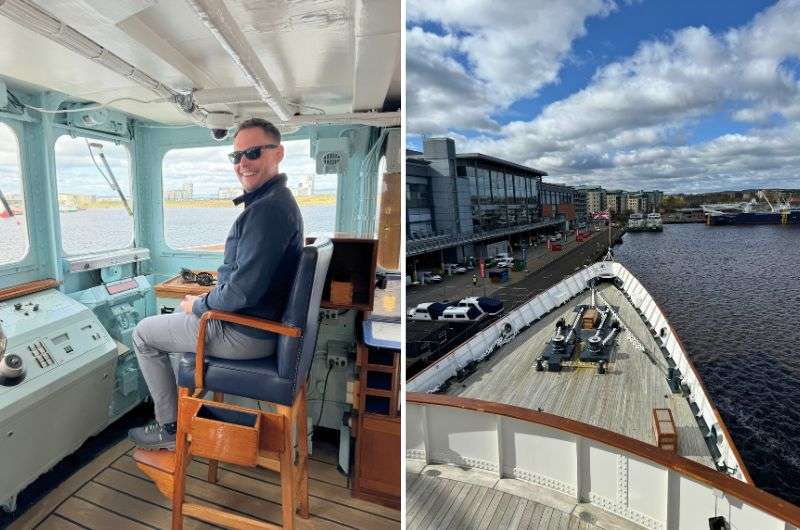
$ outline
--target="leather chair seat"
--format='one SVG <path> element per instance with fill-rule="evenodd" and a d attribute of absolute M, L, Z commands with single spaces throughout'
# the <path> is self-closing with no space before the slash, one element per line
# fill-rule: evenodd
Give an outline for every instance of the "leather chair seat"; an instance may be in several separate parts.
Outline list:
<path fill-rule="evenodd" d="M 204 357 L 204 386 L 206 391 L 212 391 L 290 406 L 293 402 L 295 391 L 293 379 L 281 378 L 278 373 L 277 354 L 262 358 L 250 360 L 231 360 L 215 357 Z M 184 353 L 179 362 L 178 385 L 184 387 L 193 388 L 195 371 L 195 353 Z"/>

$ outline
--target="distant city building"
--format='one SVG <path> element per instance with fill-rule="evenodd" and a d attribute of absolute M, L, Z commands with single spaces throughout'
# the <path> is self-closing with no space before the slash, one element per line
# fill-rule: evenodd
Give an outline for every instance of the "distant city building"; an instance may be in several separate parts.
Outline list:
<path fill-rule="evenodd" d="M 166 194 L 166 199 L 179 201 L 184 200 L 193 200 L 193 183 L 184 183 L 179 190 L 168 190 Z"/>
<path fill-rule="evenodd" d="M 242 194 L 242 187 L 227 187 L 225 188 L 219 188 L 217 195 L 218 199 L 233 199 L 237 197 Z"/>
<path fill-rule="evenodd" d="M 625 214 L 627 211 L 627 200 L 628 192 L 621 190 L 608 190 L 606 193 L 606 209 L 613 214 Z"/>
<path fill-rule="evenodd" d="M 647 211 L 647 199 L 639 193 L 632 193 L 628 194 L 626 202 L 626 211 L 629 213 L 641 213 Z"/>
<path fill-rule="evenodd" d="M 664 195 L 663 191 L 655 190 L 650 191 L 641 191 L 642 195 L 646 197 L 646 206 L 647 212 L 658 212 L 661 207 Z"/>
<path fill-rule="evenodd" d="M 309 196 L 315 194 L 314 183 L 314 179 L 312 175 L 306 175 L 302 177 L 297 189 L 297 194 L 302 195 Z"/>
<path fill-rule="evenodd" d="M 606 190 L 599 186 L 591 187 L 585 186 L 576 188 L 586 193 L 586 208 L 588 215 L 596 212 L 606 210 Z"/>

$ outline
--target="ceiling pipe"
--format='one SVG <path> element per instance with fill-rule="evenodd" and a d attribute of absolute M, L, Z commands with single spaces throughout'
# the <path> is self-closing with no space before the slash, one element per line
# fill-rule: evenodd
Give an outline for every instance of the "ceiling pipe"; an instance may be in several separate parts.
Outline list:
<path fill-rule="evenodd" d="M 93 61 L 153 92 L 159 96 L 175 102 L 181 110 L 190 114 L 195 121 L 204 124 L 205 114 L 194 107 L 189 97 L 165 85 L 76 30 L 59 19 L 54 17 L 28 0 L 0 0 L 0 13 L 16 23 L 45 37 L 84 57 Z"/>
<path fill-rule="evenodd" d="M 378 127 L 399 127 L 401 123 L 401 116 L 400 112 L 360 112 L 358 113 L 334 114 L 318 114 L 296 115 L 291 118 L 287 123 L 299 125 L 338 125 L 336 124 L 368 125 Z"/>
<path fill-rule="evenodd" d="M 257 91 L 261 101 L 265 102 L 282 121 L 287 122 L 293 114 L 283 99 L 277 87 L 224 3 L 217 0 L 186 0 L 201 20 L 209 29 L 223 48 L 230 56 Z"/>

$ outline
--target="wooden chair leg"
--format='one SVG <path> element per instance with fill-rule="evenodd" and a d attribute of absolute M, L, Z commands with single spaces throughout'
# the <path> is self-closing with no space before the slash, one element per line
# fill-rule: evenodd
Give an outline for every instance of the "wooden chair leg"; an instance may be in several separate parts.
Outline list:
<path fill-rule="evenodd" d="M 208 483 L 216 483 L 218 480 L 218 468 L 219 462 L 216 460 L 209 460 L 208 467 Z M 224 402 L 224 394 L 220 392 L 213 392 L 213 401 L 218 402 Z"/>
<path fill-rule="evenodd" d="M 181 397 L 188 395 L 188 389 L 180 388 L 178 402 L 178 427 L 176 439 L 175 462 L 173 477 L 172 508 L 172 519 L 171 530 L 182 530 L 183 516 L 183 508 L 185 489 L 185 476 L 189 449 L 187 438 L 187 426 L 180 423 L 180 403 Z"/>
<path fill-rule="evenodd" d="M 280 466 L 282 501 L 282 527 L 287 530 L 293 530 L 296 498 L 295 491 L 294 456 L 293 439 L 294 426 L 292 408 L 284 406 L 277 406 L 278 413 L 284 416 L 285 420 L 284 427 L 282 450 L 280 458 Z"/>
<path fill-rule="evenodd" d="M 310 515 L 309 510 L 308 464 L 308 439 L 306 389 L 304 384 L 297 398 L 298 401 L 296 405 L 298 409 L 296 413 L 298 444 L 297 476 L 299 477 L 299 485 L 298 489 L 299 513 L 302 518 L 308 519 Z"/>

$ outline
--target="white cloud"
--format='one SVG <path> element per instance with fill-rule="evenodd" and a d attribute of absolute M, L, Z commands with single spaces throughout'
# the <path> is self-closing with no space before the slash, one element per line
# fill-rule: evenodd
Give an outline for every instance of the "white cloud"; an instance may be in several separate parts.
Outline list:
<path fill-rule="evenodd" d="M 567 59 L 573 40 L 585 34 L 584 21 L 591 16 L 606 16 L 615 6 L 609 0 L 575 0 L 568 3 L 552 0 L 532 3 L 526 0 L 511 0 L 500 2 L 485 0 L 447 0 L 436 2 L 410 0 L 407 7 L 409 20 L 416 23 L 433 22 L 445 27 L 447 34 L 443 36 L 413 26 L 407 33 L 407 84 L 409 129 L 414 133 L 429 134 L 459 128 L 490 130 L 498 128 L 491 117 L 492 113 L 504 109 L 519 98 L 533 96 L 544 86 L 557 80 L 561 64 Z"/>
<path fill-rule="evenodd" d="M 789 186 L 799 175 L 800 134 L 794 120 L 800 119 L 800 85 L 796 72 L 786 66 L 786 61 L 800 59 L 800 0 L 785 0 L 755 16 L 749 24 L 716 35 L 704 27 L 689 27 L 674 32 L 665 39 L 641 43 L 634 55 L 599 68 L 586 88 L 548 106 L 534 119 L 509 123 L 491 136 L 478 137 L 457 147 L 463 151 L 478 151 L 526 163 L 574 183 L 594 182 L 611 186 L 658 187 L 672 192 L 682 189 L 715 189 L 764 185 Z M 721 117 L 759 126 L 743 135 L 724 135 L 700 145 L 687 145 L 696 128 L 705 121 Z"/>

